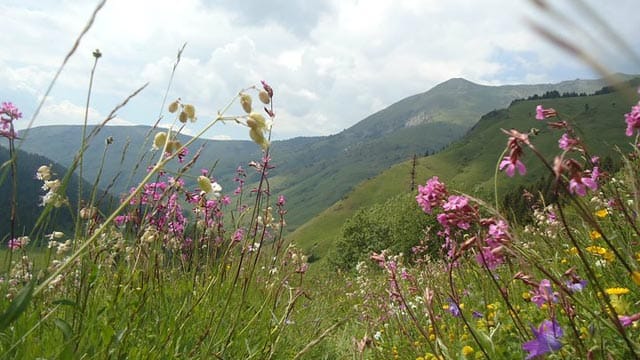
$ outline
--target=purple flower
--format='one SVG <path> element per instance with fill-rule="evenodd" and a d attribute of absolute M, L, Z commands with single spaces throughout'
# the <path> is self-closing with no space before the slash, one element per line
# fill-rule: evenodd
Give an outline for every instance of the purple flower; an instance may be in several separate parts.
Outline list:
<path fill-rule="evenodd" d="M 567 281 L 565 284 L 569 291 L 573 293 L 582 291 L 586 286 L 588 281 L 576 279 L 571 281 Z"/>
<path fill-rule="evenodd" d="M 448 309 L 447 309 L 450 314 L 455 317 L 459 317 L 461 314 L 460 308 L 456 302 L 451 299 L 449 299 Z"/>
<path fill-rule="evenodd" d="M 559 350 L 562 346 L 561 342 L 559 340 L 563 335 L 563 331 L 559 325 L 555 320 L 544 320 L 540 325 L 538 329 L 532 326 L 531 329 L 535 338 L 527 342 L 522 345 L 523 350 L 528 352 L 526 359 L 531 359 L 537 356 L 543 355 L 550 352 Z"/>
<path fill-rule="evenodd" d="M 501 162 L 498 169 L 502 170 L 504 169 L 507 176 L 511 177 L 515 176 L 514 175 L 517 169 L 520 175 L 526 175 L 526 168 L 524 164 L 519 160 L 514 161 L 509 157 L 505 157 Z"/>

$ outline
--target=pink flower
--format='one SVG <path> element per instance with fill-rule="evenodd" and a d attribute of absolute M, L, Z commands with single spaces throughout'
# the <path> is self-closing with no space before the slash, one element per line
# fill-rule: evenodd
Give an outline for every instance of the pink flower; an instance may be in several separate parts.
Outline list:
<path fill-rule="evenodd" d="M 576 145 L 579 143 L 576 139 L 572 139 L 567 133 L 564 133 L 560 139 L 558 140 L 559 148 L 563 150 L 567 151 L 571 149 Z"/>
<path fill-rule="evenodd" d="M 417 203 L 421 206 L 424 212 L 431 214 L 434 208 L 442 205 L 447 194 L 446 188 L 444 184 L 440 182 L 438 177 L 435 176 L 428 180 L 425 186 L 419 185 L 418 188 L 418 194 L 416 198 Z"/>
<path fill-rule="evenodd" d="M 590 177 L 583 177 L 579 175 L 573 177 L 570 181 L 569 185 L 569 189 L 570 193 L 579 195 L 580 196 L 586 196 L 587 187 L 593 191 L 598 189 L 597 179 L 598 179 L 600 173 L 598 167 L 594 167 L 592 171 Z"/>
<path fill-rule="evenodd" d="M 631 112 L 625 114 L 625 120 L 627 124 L 626 133 L 627 136 L 633 136 L 635 130 L 640 129 L 640 101 L 637 105 L 632 107 Z"/>
<path fill-rule="evenodd" d="M 551 108 L 546 109 L 541 105 L 537 105 L 536 110 L 536 117 L 534 117 L 538 120 L 543 120 L 546 118 L 554 117 L 557 116 L 557 112 L 555 109 Z"/>
<path fill-rule="evenodd" d="M 531 291 L 532 295 L 531 300 L 534 303 L 540 308 L 543 304 L 547 303 L 558 302 L 558 294 L 553 291 L 550 281 L 546 279 L 541 280 L 537 290 Z"/>
<path fill-rule="evenodd" d="M 504 169 L 507 176 L 512 177 L 515 175 L 516 168 L 520 175 L 526 175 L 526 166 L 518 159 L 514 163 L 510 157 L 505 157 L 499 165 L 499 169 L 502 170 Z"/>
<path fill-rule="evenodd" d="M 280 206 L 284 206 L 286 203 L 286 199 L 283 195 L 279 195 L 277 202 L 277 205 Z"/>
<path fill-rule="evenodd" d="M 12 250 L 20 249 L 22 246 L 22 242 L 18 239 L 14 238 L 14 239 L 9 240 L 8 244 L 8 248 Z"/>

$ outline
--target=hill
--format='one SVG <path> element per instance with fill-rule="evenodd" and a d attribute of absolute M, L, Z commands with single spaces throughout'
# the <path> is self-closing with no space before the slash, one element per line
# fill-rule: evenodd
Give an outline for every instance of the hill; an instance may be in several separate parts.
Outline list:
<path fill-rule="evenodd" d="M 20 236 L 32 234 L 36 221 L 45 208 L 40 205 L 46 192 L 42 188 L 43 184 L 41 180 L 36 179 L 36 170 L 42 165 L 50 165 L 53 174 L 52 179 L 62 179 L 67 171 L 65 167 L 43 156 L 18 150 L 17 155 L 17 198 L 16 235 Z M 0 206 L 2 210 L 0 218 L 0 239 L 3 243 L 10 237 L 10 217 L 12 182 L 9 166 L 0 169 Z M 69 231 L 74 228 L 73 219 L 69 211 L 65 206 L 53 210 L 47 224 L 43 227 L 38 229 L 37 233 L 41 234 L 53 231 Z M 79 178 L 74 175 L 69 178 L 66 192 L 72 210 L 77 208 Z M 0 165 L 7 163 L 10 154 L 6 148 L 0 147 Z M 90 199 L 92 185 L 85 181 L 82 185 L 83 189 L 83 199 Z M 106 208 L 112 200 L 110 196 L 103 197 L 104 193 L 97 191 L 97 199 L 102 198 L 102 203 Z"/>
<path fill-rule="evenodd" d="M 302 137 L 281 141 L 274 141 L 272 148 L 273 164 L 277 167 L 272 171 L 271 189 L 273 194 L 283 194 L 288 198 L 289 216 L 289 229 L 293 230 L 345 196 L 360 182 L 373 177 L 396 163 L 409 159 L 415 154 L 421 155 L 435 153 L 464 135 L 482 115 L 492 110 L 506 107 L 513 100 L 554 90 L 560 92 L 594 92 L 604 85 L 603 80 L 574 80 L 556 84 L 485 86 L 462 79 L 451 79 L 423 93 L 408 97 L 362 120 L 353 126 L 335 135 L 316 137 Z M 84 177 L 92 182 L 102 168 L 99 186 L 111 189 L 115 195 L 125 192 L 143 177 L 146 167 L 152 162 L 149 137 L 155 131 L 149 126 L 108 126 L 101 129 L 85 153 Z M 201 139 L 190 149 L 193 153 L 202 146 L 202 154 L 191 175 L 196 175 L 200 168 L 216 167 L 213 173 L 225 189 L 232 188 L 235 169 L 261 157 L 259 148 L 250 141 L 218 141 Z M 49 157 L 66 166 L 70 164 L 80 144 L 82 126 L 45 126 L 30 129 L 22 146 L 24 150 Z M 105 149 L 104 140 L 111 136 L 115 141 Z M 104 164 L 101 158 L 106 150 Z M 182 136 L 183 143 L 189 137 Z"/>
<path fill-rule="evenodd" d="M 507 136 L 500 130 L 514 128 L 526 132 L 533 127 L 540 128 L 540 133 L 533 140 L 537 147 L 548 159 L 557 152 L 560 133 L 546 128 L 543 123 L 534 121 L 536 105 L 542 104 L 546 107 L 552 107 L 564 114 L 563 120 L 574 121 L 583 139 L 590 147 L 591 153 L 602 156 L 615 155 L 615 146 L 625 147 L 629 139 L 624 135 L 625 125 L 623 116 L 636 101 L 635 96 L 616 92 L 607 94 L 579 97 L 570 97 L 516 102 L 506 109 L 493 111 L 482 117 L 463 139 L 452 144 L 440 153 L 418 159 L 416 166 L 416 183 L 421 184 L 436 174 L 452 188 L 482 198 L 492 199 L 493 177 L 497 162 L 506 145 Z M 394 166 L 372 179 L 362 182 L 348 195 L 291 234 L 291 239 L 316 258 L 326 257 L 340 235 L 341 226 L 357 209 L 379 203 L 401 193 L 410 191 L 412 161 L 405 161 Z M 544 174 L 542 164 L 529 152 L 525 149 L 528 174 L 524 177 L 507 178 L 499 173 L 498 184 L 501 195 L 519 185 L 529 184 L 539 179 Z"/>

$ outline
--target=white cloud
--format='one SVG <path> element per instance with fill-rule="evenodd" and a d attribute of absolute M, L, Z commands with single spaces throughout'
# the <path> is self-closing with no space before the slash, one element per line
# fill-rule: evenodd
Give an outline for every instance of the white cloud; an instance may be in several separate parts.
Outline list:
<path fill-rule="evenodd" d="M 537 11 L 526 1 L 487 0 L 482 2 L 422 0 L 327 0 L 310 2 L 301 0 L 247 1 L 161 0 L 108 1 L 55 86 L 52 95 L 56 101 L 44 108 L 36 125 L 76 121 L 82 117 L 93 59 L 90 53 L 97 47 L 103 52 L 95 73 L 92 103 L 96 118 L 106 114 L 134 90 L 147 81 L 150 85 L 118 114 L 127 120 L 111 121 L 152 125 L 158 118 L 178 49 L 188 42 L 168 93 L 168 102 L 178 97 L 196 106 L 199 120 L 185 131 L 197 134 L 240 89 L 267 80 L 274 86 L 277 117 L 274 136 L 278 139 L 302 135 L 325 135 L 341 131 L 370 114 L 404 97 L 424 91 L 452 77 L 462 77 L 485 84 L 495 84 L 556 81 L 594 75 L 592 71 L 543 40 L 527 27 L 525 19 L 533 19 L 552 30 L 561 29 L 594 52 L 602 53 L 602 59 L 616 71 L 640 72 L 640 64 L 626 60 L 612 43 L 599 47 L 586 37 Z M 91 13 L 96 3 L 79 0 L 6 0 L 0 7 L 7 31 L 0 33 L 0 43 L 11 44 L 11 51 L 0 52 L 1 100 L 19 99 L 27 117 Z M 610 6 L 591 0 L 590 4 L 619 31 L 632 48 L 640 48 L 635 24 L 628 16 L 637 11 L 635 1 L 625 0 Z M 602 39 L 602 29 L 567 0 L 553 2 L 566 17 L 582 25 Z M 207 131 L 209 137 L 247 139 L 246 128 L 227 124 Z M 238 105 L 229 108 L 229 114 L 243 114 Z M 161 122 L 174 120 L 165 112 Z"/>

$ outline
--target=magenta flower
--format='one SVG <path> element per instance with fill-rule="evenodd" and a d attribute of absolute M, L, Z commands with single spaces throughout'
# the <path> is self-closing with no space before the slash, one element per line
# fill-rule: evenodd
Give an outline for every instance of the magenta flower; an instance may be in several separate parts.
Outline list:
<path fill-rule="evenodd" d="M 637 105 L 632 107 L 630 112 L 625 115 L 625 120 L 627 124 L 626 133 L 627 136 L 631 136 L 634 134 L 635 130 L 640 129 L 640 101 Z"/>
<path fill-rule="evenodd" d="M 507 176 L 512 177 L 514 176 L 516 169 L 520 175 L 526 175 L 526 168 L 524 164 L 519 160 L 512 161 L 511 157 L 505 157 L 501 162 L 498 169 L 502 170 L 504 169 Z"/>
<path fill-rule="evenodd" d="M 419 185 L 418 188 L 418 194 L 416 198 L 417 203 L 421 206 L 424 212 L 431 214 L 434 208 L 442 205 L 447 195 L 446 186 L 441 182 L 440 182 L 438 177 L 434 176 L 428 180 L 425 186 Z"/>
<path fill-rule="evenodd" d="M 536 117 L 534 117 L 538 120 L 543 120 L 546 118 L 554 117 L 557 116 L 557 112 L 555 109 L 551 108 L 546 109 L 541 105 L 537 105 L 536 110 Z"/>
<path fill-rule="evenodd" d="M 284 206 L 286 203 L 286 197 L 285 199 L 284 195 L 279 195 L 277 202 L 277 205 L 280 206 Z"/>
<path fill-rule="evenodd" d="M 528 352 L 526 359 L 531 359 L 550 352 L 559 350 L 562 346 L 562 344 L 559 339 L 563 336 L 563 331 L 559 325 L 555 320 L 544 320 L 540 325 L 538 329 L 532 326 L 531 328 L 534 336 L 534 339 L 527 342 L 522 345 L 523 350 Z"/>

